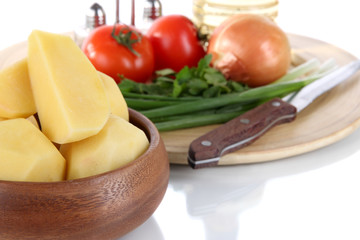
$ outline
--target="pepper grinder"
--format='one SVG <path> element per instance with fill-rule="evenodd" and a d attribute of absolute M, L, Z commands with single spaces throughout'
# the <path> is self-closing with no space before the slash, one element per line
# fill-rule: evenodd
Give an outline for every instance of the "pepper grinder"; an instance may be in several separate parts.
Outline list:
<path fill-rule="evenodd" d="M 144 13 L 143 20 L 146 21 L 153 21 L 157 18 L 161 16 L 162 16 L 162 6 L 160 1 L 158 0 L 146 0 L 146 3 L 144 7 Z"/>
<path fill-rule="evenodd" d="M 143 20 L 142 18 L 143 24 L 142 29 L 146 31 L 146 29 L 148 29 L 153 21 L 158 18 L 162 16 L 162 5 L 160 1 L 161 0 L 145 0 L 143 11 Z"/>
<path fill-rule="evenodd" d="M 105 13 L 103 9 L 98 3 L 94 3 L 90 8 L 90 10 L 86 16 L 86 27 L 91 30 L 90 31 L 97 27 L 101 26 L 106 24 L 106 17 Z"/>
<path fill-rule="evenodd" d="M 80 46 L 81 46 L 84 39 L 89 35 L 92 30 L 98 27 L 106 24 L 106 16 L 105 12 L 102 7 L 98 3 L 94 3 L 89 9 L 85 17 L 85 26 L 82 27 L 76 31 L 75 30 L 75 35 L 74 39 L 76 43 Z"/>

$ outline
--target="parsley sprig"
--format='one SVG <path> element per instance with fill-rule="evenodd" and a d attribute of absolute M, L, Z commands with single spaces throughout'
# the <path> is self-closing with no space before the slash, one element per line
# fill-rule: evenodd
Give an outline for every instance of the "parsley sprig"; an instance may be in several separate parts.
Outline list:
<path fill-rule="evenodd" d="M 178 72 L 176 72 L 170 69 L 164 69 L 156 72 L 157 77 L 154 79 L 153 83 L 148 84 L 138 83 L 128 79 L 123 79 L 119 86 L 123 92 L 127 92 L 154 95 L 160 95 L 178 98 L 178 97 L 201 96 L 201 97 L 210 98 L 233 92 L 241 92 L 247 90 L 247 86 L 237 82 L 227 80 L 221 72 L 209 66 L 213 55 L 209 54 L 199 61 L 198 66 L 190 68 L 186 66 Z"/>

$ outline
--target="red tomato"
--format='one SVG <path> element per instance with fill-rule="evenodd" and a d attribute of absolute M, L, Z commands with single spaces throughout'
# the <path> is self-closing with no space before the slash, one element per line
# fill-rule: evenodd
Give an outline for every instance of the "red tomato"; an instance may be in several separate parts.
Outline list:
<path fill-rule="evenodd" d="M 194 67 L 192 66 L 197 66 L 198 61 L 205 56 L 205 51 L 197 36 L 197 30 L 193 23 L 186 17 L 181 15 L 168 15 L 156 19 L 148 30 L 146 35 L 147 35 L 152 43 L 155 54 L 155 70 L 158 70 L 166 68 L 170 68 L 175 71 L 179 71 L 185 66 Z"/>
<path fill-rule="evenodd" d="M 96 69 L 112 77 L 117 83 L 121 81 L 120 75 L 138 82 L 145 82 L 151 79 L 154 69 L 154 55 L 152 46 L 148 38 L 142 35 L 133 27 L 122 24 L 118 24 L 116 27 L 115 35 L 118 35 L 120 31 L 123 31 L 124 35 L 129 32 L 129 30 L 133 31 L 131 34 L 130 40 L 140 40 L 131 45 L 133 49 L 139 55 L 137 55 L 124 45 L 118 43 L 116 39 L 112 36 L 113 26 L 107 25 L 99 27 L 92 31 L 88 37 L 85 40 L 82 46 L 82 50 L 92 63 Z"/>

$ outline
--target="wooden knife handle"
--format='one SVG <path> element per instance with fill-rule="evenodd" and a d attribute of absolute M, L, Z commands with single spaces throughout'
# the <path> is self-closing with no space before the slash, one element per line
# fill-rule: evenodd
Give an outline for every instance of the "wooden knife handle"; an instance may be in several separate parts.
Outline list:
<path fill-rule="evenodd" d="M 193 168 L 200 168 L 213 166 L 217 165 L 220 157 L 228 153 L 235 151 L 252 143 L 274 126 L 284 123 L 293 121 L 296 116 L 296 108 L 290 104 L 281 100 L 280 98 L 275 98 L 235 118 L 219 127 L 196 139 L 190 144 L 188 156 L 189 165 Z"/>

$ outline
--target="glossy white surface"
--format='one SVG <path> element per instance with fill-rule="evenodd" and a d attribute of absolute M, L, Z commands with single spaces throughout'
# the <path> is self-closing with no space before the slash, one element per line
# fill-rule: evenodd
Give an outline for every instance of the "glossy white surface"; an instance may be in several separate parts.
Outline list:
<path fill-rule="evenodd" d="M 138 239 L 157 240 L 236 240 L 261 240 L 265 239 L 288 240 L 317 240 L 321 239 L 332 240 L 351 240 L 360 239 L 360 160 L 360 130 L 357 130 L 348 137 L 334 144 L 316 151 L 290 158 L 266 163 L 193 170 L 186 166 L 171 166 L 171 172 L 169 186 L 163 201 L 152 217 L 140 227 L 122 238 L 128 240 Z M 360 34 L 358 27 L 360 20 L 357 1 L 350 0 L 334 1 L 308 0 L 280 0 L 278 23 L 285 31 L 319 39 L 334 44 L 360 58 Z M 73 30 L 83 24 L 85 10 L 93 1 L 79 1 L 67 0 L 57 1 L 35 0 L 30 1 L 20 0 L 2 2 L 0 50 L 25 39 L 33 28 L 56 32 L 64 32 Z M 162 0 L 165 14 L 172 13 L 182 13 L 191 17 L 191 0 L 180 1 Z M 115 1 L 99 1 L 108 14 L 108 23 L 113 23 Z M 121 18 L 125 22 L 130 18 L 126 6 L 128 2 L 121 1 L 122 7 Z"/>

